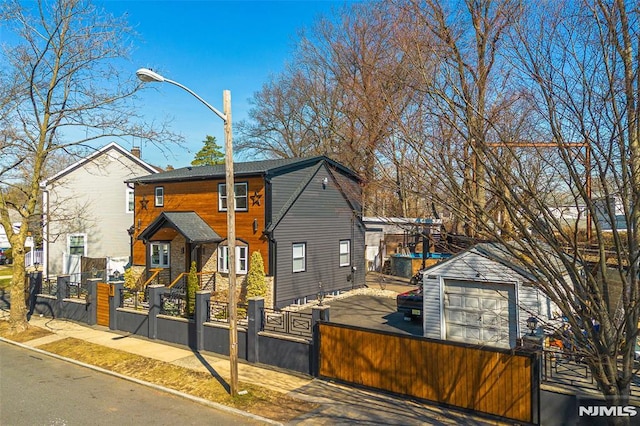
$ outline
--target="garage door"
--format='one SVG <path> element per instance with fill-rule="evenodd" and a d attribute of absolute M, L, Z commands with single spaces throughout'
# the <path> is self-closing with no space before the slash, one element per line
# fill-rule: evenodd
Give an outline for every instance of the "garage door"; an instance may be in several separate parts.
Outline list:
<path fill-rule="evenodd" d="M 501 347 L 514 347 L 516 343 L 516 315 L 515 292 L 513 285 L 488 283 L 445 281 L 445 291 L 444 308 L 446 328 L 446 338 L 450 340 Z"/>

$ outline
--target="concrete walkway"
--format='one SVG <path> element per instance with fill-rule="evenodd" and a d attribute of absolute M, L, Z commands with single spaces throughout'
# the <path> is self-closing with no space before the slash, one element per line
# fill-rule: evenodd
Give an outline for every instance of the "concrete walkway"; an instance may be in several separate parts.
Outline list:
<path fill-rule="evenodd" d="M 459 424 L 472 425 L 495 425 L 504 423 L 490 420 L 463 412 L 408 400 L 386 394 L 341 385 L 292 372 L 240 362 L 238 367 L 239 380 L 281 392 L 298 399 L 318 403 L 319 408 L 289 423 L 293 425 L 347 425 L 351 424 L 384 425 L 455 425 Z M 49 330 L 54 334 L 23 343 L 24 346 L 35 348 L 50 342 L 70 337 L 119 350 L 205 372 L 214 372 L 222 377 L 229 377 L 229 363 L 228 358 L 205 352 L 197 353 L 187 348 L 158 342 L 143 338 L 110 331 L 104 327 L 96 326 L 92 327 L 69 321 L 36 316 L 30 319 L 30 324 Z M 263 420 L 266 424 L 275 422 L 246 413 L 249 418 Z M 199 402 L 204 401 L 190 397 Z M 190 395 L 180 395 L 189 398 Z"/>

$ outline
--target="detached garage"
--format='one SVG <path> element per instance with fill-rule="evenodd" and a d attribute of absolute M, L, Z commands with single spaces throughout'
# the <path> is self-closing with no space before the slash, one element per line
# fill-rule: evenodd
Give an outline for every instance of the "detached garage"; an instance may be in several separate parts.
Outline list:
<path fill-rule="evenodd" d="M 529 331 L 526 326 L 526 321 L 532 314 L 541 320 L 550 320 L 559 309 L 536 287 L 534 278 L 509 260 L 508 252 L 498 244 L 484 243 L 476 246 L 428 269 L 424 275 L 423 308 L 423 328 L 425 337 L 506 348 L 514 348 L 517 344 L 517 340 Z"/>

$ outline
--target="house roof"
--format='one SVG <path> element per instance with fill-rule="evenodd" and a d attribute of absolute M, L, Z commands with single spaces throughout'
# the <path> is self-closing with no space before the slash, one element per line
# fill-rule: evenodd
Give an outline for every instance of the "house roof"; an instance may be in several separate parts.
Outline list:
<path fill-rule="evenodd" d="M 479 243 L 466 250 L 456 254 L 446 260 L 427 268 L 425 273 L 428 275 L 437 274 L 437 270 L 442 268 L 455 262 L 462 262 L 466 264 L 465 268 L 473 271 L 476 277 L 482 277 L 487 275 L 486 264 L 478 264 L 468 261 L 470 255 L 474 255 L 483 257 L 499 264 L 513 271 L 524 278 L 529 281 L 536 281 L 535 277 L 524 268 L 518 264 L 516 259 L 510 254 L 504 245 L 497 243 L 490 242 L 488 243 Z"/>
<path fill-rule="evenodd" d="M 188 243 L 202 243 L 219 242 L 223 240 L 196 212 L 163 212 L 139 235 L 138 239 L 145 240 L 149 240 L 156 232 L 162 228 L 172 228 L 184 236 Z"/>
<path fill-rule="evenodd" d="M 483 257 L 503 266 L 513 271 L 528 281 L 538 281 L 538 278 L 513 255 L 510 253 L 508 248 L 503 244 L 495 242 L 486 242 L 477 244 L 466 250 L 457 254 L 442 262 L 436 264 L 426 269 L 426 274 L 432 274 L 444 266 L 453 262 L 461 261 L 467 264 L 467 267 L 477 273 L 477 276 L 483 276 L 491 271 L 482 270 L 483 266 L 470 263 L 464 259 L 470 255 L 474 255 Z M 546 254 L 546 262 L 554 262 L 560 271 L 564 271 L 563 275 L 567 275 L 568 273 L 555 253 L 549 250 Z"/>
<path fill-rule="evenodd" d="M 41 182 L 40 185 L 43 188 L 55 181 L 65 176 L 75 170 L 92 161 L 98 157 L 111 150 L 116 150 L 133 162 L 136 163 L 150 173 L 157 173 L 159 169 L 145 162 L 114 142 L 112 142 L 95 151 L 91 154 L 79 160 L 57 173 Z"/>
<path fill-rule="evenodd" d="M 282 173 L 294 168 L 303 167 L 324 161 L 339 169 L 359 181 L 359 177 L 352 171 L 344 166 L 324 156 L 318 156 L 306 158 L 296 158 L 276 159 L 234 163 L 234 176 L 265 175 Z M 178 181 L 202 180 L 214 178 L 220 178 L 225 177 L 225 164 L 220 165 L 196 166 L 185 167 L 164 172 L 134 178 L 127 181 L 127 183 L 144 183 Z"/>

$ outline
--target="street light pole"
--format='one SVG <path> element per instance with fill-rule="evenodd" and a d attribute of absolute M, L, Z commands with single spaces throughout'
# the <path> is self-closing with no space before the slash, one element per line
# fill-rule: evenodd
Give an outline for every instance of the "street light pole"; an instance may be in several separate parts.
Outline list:
<path fill-rule="evenodd" d="M 229 90 L 223 90 L 223 113 L 216 109 L 194 92 L 182 84 L 165 78 L 152 70 L 141 68 L 135 73 L 142 82 L 165 82 L 177 86 L 186 91 L 200 101 L 224 122 L 225 154 L 225 181 L 227 208 L 227 234 L 229 283 L 228 288 L 229 336 L 230 382 L 230 394 L 234 397 L 238 392 L 238 357 L 236 283 L 236 258 L 235 251 L 236 243 L 235 220 L 235 195 L 232 138 L 231 103 L 231 95 Z"/>

